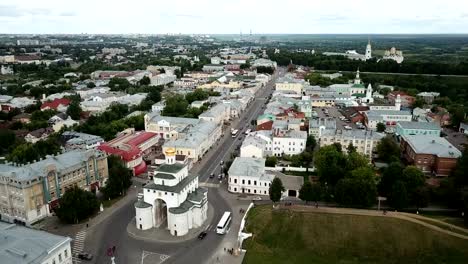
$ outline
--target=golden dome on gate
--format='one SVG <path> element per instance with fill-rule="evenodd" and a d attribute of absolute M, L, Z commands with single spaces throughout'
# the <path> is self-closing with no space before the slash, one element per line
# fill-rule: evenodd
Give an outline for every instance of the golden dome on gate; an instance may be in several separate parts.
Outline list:
<path fill-rule="evenodd" d="M 165 152 L 165 155 L 172 156 L 174 156 L 176 152 L 176 149 L 174 148 L 167 148 Z"/>

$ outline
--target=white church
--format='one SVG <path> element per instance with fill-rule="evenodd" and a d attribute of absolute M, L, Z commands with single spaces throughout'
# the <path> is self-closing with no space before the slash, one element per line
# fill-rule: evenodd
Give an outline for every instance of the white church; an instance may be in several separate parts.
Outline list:
<path fill-rule="evenodd" d="M 147 230 L 153 228 L 160 228 L 169 230 L 173 236 L 183 236 L 187 234 L 190 229 L 202 226 L 207 218 L 207 211 L 208 207 L 207 198 L 207 190 L 203 188 L 198 187 L 198 176 L 189 174 L 187 165 L 177 163 L 175 158 L 176 152 L 174 148 L 170 148 L 165 151 L 165 163 L 160 166 L 154 173 L 153 182 L 143 187 L 143 193 L 138 194 L 138 200 L 135 204 L 136 214 L 136 228 L 142 230 Z"/>

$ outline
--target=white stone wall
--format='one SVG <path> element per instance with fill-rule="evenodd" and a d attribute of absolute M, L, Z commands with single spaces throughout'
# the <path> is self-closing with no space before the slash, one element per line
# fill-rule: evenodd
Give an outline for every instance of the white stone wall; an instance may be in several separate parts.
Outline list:
<path fill-rule="evenodd" d="M 233 176 L 229 176 L 228 185 L 228 191 L 235 193 L 257 194 L 260 195 L 269 195 L 269 187 L 272 181 L 266 181 L 260 180 L 256 178 L 251 177 Z"/>
<path fill-rule="evenodd" d="M 273 141 L 272 150 L 273 155 L 279 156 L 283 154 L 290 155 L 300 154 L 305 148 L 306 144 L 306 139 L 295 138 L 279 137 L 273 137 Z"/>
<path fill-rule="evenodd" d="M 249 145 L 241 147 L 240 152 L 240 157 L 245 157 L 260 158 L 264 157 L 264 151 L 263 149 L 253 145 Z"/>
<path fill-rule="evenodd" d="M 182 236 L 187 234 L 190 228 L 192 228 L 192 220 L 189 216 L 190 211 L 187 212 L 182 214 L 174 214 L 168 213 L 168 228 L 171 234 L 175 236 Z"/>
<path fill-rule="evenodd" d="M 149 208 L 136 208 L 136 218 L 135 216 L 136 222 L 136 228 L 139 229 L 143 230 L 147 230 L 153 227 L 154 223 L 153 219 L 154 219 L 152 212 L 152 207 L 147 207 Z"/>

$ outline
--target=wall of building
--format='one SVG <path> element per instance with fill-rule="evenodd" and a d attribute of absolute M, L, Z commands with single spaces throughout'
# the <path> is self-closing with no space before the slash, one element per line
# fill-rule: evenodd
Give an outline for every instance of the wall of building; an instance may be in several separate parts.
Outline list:
<path fill-rule="evenodd" d="M 234 176 L 229 176 L 228 187 L 228 191 L 235 193 L 245 193 L 249 194 L 268 195 L 269 193 L 269 187 L 272 183 L 269 181 L 262 181 L 257 178 L 250 177 Z"/>

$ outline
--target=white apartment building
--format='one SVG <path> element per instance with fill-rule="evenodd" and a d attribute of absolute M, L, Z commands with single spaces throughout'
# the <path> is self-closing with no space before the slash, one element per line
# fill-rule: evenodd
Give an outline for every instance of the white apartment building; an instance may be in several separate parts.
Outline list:
<path fill-rule="evenodd" d="M 294 77 L 290 76 L 286 76 L 278 79 L 275 85 L 275 90 L 280 91 L 290 91 L 300 95 L 302 94 L 302 90 L 304 86 L 305 82 L 303 79 L 295 79 Z"/>
<path fill-rule="evenodd" d="M 278 156 L 282 156 L 283 154 L 288 155 L 293 155 L 300 154 L 304 150 L 306 146 L 307 136 L 307 132 L 303 131 L 297 131 L 291 130 L 281 135 L 277 134 L 273 135 L 272 150 L 273 155 Z"/>
<path fill-rule="evenodd" d="M 320 140 L 318 141 L 320 147 L 331 145 L 335 143 L 340 143 L 344 152 L 350 143 L 355 147 L 357 152 L 365 155 L 370 158 L 372 157 L 372 152 L 376 150 L 377 143 L 384 137 L 384 134 L 380 133 L 370 130 L 326 130 L 321 136 Z"/>
<path fill-rule="evenodd" d="M 0 237 L 2 237 L 4 241 L 0 246 L 0 255 L 1 263 L 9 264 L 18 263 L 43 264 L 72 264 L 71 238 L 67 237 L 59 236 L 47 232 L 29 228 L 19 225 L 0 222 Z"/>
<path fill-rule="evenodd" d="M 332 118 L 314 118 L 309 120 L 309 135 L 315 136 L 313 137 L 318 140 L 324 132 L 324 131 L 328 130 L 335 131 L 336 129 L 336 119 Z"/>
<path fill-rule="evenodd" d="M 173 82 L 177 79 L 176 75 L 164 73 L 162 74 L 160 74 L 150 77 L 152 87 L 153 86 L 157 86 L 166 85 Z"/>
<path fill-rule="evenodd" d="M 245 139 L 242 144 L 240 150 L 240 157 L 262 158 L 266 158 L 266 153 L 267 143 L 263 138 L 257 137 L 253 135 L 248 135 Z"/>
<path fill-rule="evenodd" d="M 232 164 L 228 172 L 229 179 L 228 180 L 228 191 L 235 193 L 244 193 L 265 195 L 269 195 L 269 187 L 271 183 L 274 178 L 274 175 L 265 172 L 265 158 L 237 157 Z"/>
<path fill-rule="evenodd" d="M 216 105 L 199 115 L 199 119 L 207 121 L 214 122 L 217 124 L 221 124 L 226 121 L 230 120 L 230 113 L 231 113 L 229 104 L 222 104 L 222 103 Z"/>
<path fill-rule="evenodd" d="M 378 123 L 382 123 L 386 125 L 387 128 L 390 132 L 396 126 L 397 122 L 402 121 L 412 121 L 412 116 L 411 112 L 407 111 L 403 111 L 381 110 L 371 110 L 364 113 L 365 117 L 365 123 L 368 129 L 372 129 L 372 130 L 376 129 Z"/>

